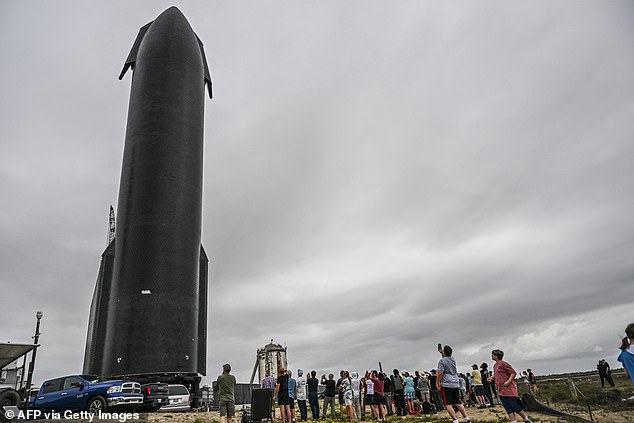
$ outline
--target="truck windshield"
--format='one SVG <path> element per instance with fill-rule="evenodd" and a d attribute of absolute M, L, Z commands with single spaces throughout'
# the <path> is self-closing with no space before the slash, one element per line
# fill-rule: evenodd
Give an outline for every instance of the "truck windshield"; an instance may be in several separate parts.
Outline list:
<path fill-rule="evenodd" d="M 91 384 L 97 383 L 100 382 L 108 380 L 99 376 L 93 375 L 81 375 L 81 377 Z"/>

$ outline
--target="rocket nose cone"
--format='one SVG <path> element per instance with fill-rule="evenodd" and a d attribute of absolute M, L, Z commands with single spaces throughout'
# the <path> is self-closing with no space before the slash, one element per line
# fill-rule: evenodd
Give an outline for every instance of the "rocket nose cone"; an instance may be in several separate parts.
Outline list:
<path fill-rule="evenodd" d="M 180 10 L 175 6 L 171 6 L 159 15 L 155 20 L 170 21 L 183 21 L 187 22 L 186 18 Z"/>

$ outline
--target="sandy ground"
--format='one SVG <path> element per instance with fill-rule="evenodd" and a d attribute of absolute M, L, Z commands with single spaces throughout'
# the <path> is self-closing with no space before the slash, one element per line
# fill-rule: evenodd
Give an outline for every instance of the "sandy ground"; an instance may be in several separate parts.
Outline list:
<path fill-rule="evenodd" d="M 147 415 L 147 421 L 152 422 L 193 423 L 197 421 L 207 423 L 219 422 L 219 412 L 202 413 L 155 413 Z M 480 410 L 473 408 L 468 408 L 467 411 L 471 420 L 475 423 L 482 421 L 508 421 L 507 417 L 502 407 L 499 406 L 494 409 L 488 409 Z M 592 410 L 594 419 L 597 423 L 629 423 L 634 422 L 634 415 L 630 416 L 614 413 L 606 413 L 599 410 Z M 407 421 L 434 422 L 451 422 L 446 412 L 439 413 L 432 417 L 424 416 L 419 416 L 408 418 Z M 558 423 L 566 422 L 567 420 L 563 418 L 550 416 L 538 413 L 531 412 L 529 415 L 533 422 Z M 240 423 L 241 411 L 236 411 L 237 418 L 234 419 L 234 423 Z M 589 420 L 588 412 L 576 414 L 580 417 Z M 401 418 L 396 417 L 390 417 L 389 421 L 397 423 Z M 275 422 L 281 422 L 279 419 Z M 341 421 L 347 421 L 347 419 Z"/>
<path fill-rule="evenodd" d="M 219 412 L 211 411 L 212 412 L 160 413 L 140 414 L 137 419 L 127 418 L 104 420 L 93 419 L 92 422 L 86 419 L 72 421 L 80 423 L 103 423 L 109 422 L 132 423 L 138 422 L 183 423 L 219 423 L 220 419 Z M 492 422 L 505 422 L 509 420 L 502 407 L 499 405 L 492 409 L 485 409 L 467 408 L 468 415 L 474 423 L 487 421 Z M 622 413 L 606 412 L 599 409 L 592 409 L 594 421 L 598 423 L 634 423 L 634 413 Z M 409 423 L 418 421 L 423 422 L 451 422 L 446 412 L 447 411 L 431 416 L 420 415 L 405 417 L 392 416 L 387 421 L 397 423 L 401 420 L 405 420 Z M 534 412 L 528 412 L 533 422 L 554 423 L 560 423 L 572 421 L 561 417 L 556 417 Z M 587 411 L 582 409 L 572 410 L 563 410 L 564 411 L 589 421 L 590 417 Z M 240 423 L 242 414 L 240 407 L 236 411 L 236 416 L 233 420 L 234 423 Z M 60 422 L 60 420 L 38 420 L 38 422 Z M 336 421 L 348 422 L 347 417 Z M 281 423 L 281 420 L 277 419 L 273 423 Z M 372 422 L 366 416 L 366 422 Z M 276 414 L 279 418 L 279 409 Z"/>
<path fill-rule="evenodd" d="M 91 422 L 88 420 L 72 420 L 79 423 L 107 423 L 117 422 L 124 423 L 128 422 L 132 423 L 137 422 L 202 423 L 219 423 L 219 412 L 208 412 L 198 413 L 188 412 L 186 413 L 156 413 L 141 415 L 139 419 L 101 420 L 96 419 Z M 504 422 L 508 420 L 500 406 L 500 410 L 482 410 L 468 409 L 468 413 L 472 422 Z M 594 421 L 598 423 L 630 423 L 634 422 L 634 416 L 630 416 L 613 413 L 606 413 L 593 411 Z M 407 422 L 451 422 L 446 412 L 442 412 L 433 416 L 414 416 L 407 418 Z M 538 413 L 531 412 L 529 415 L 533 422 L 550 423 L 560 423 L 569 422 L 571 421 L 561 417 L 548 416 Z M 389 417 L 388 422 L 398 423 L 399 420 L 406 418 L 394 417 Z M 237 417 L 232 421 L 235 423 L 240 423 L 241 412 L 237 412 Z M 60 422 L 60 420 L 38 420 L 38 422 Z M 589 419 L 588 415 L 579 414 L 579 417 Z M 280 423 L 282 421 L 277 418 L 274 422 Z M 348 422 L 346 417 L 342 422 Z M 367 423 L 371 420 L 365 420 Z"/>

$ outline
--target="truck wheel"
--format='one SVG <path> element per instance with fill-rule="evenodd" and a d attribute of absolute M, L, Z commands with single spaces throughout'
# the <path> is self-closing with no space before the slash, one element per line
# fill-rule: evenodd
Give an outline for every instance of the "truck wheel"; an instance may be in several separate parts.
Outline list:
<path fill-rule="evenodd" d="M 11 389 L 0 392 L 0 421 L 9 421 L 5 414 L 4 406 L 15 406 L 19 407 L 21 403 L 21 396 L 14 390 Z"/>
<path fill-rule="evenodd" d="M 87 405 L 86 410 L 87 411 L 91 413 L 98 414 L 100 410 L 102 412 L 106 412 L 107 410 L 107 406 L 106 402 L 104 398 L 100 396 L 96 396 L 96 397 L 91 398 Z"/>

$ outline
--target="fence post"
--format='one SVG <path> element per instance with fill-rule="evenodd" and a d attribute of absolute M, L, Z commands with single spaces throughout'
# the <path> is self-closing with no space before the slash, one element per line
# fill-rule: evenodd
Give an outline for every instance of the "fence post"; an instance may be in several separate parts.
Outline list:
<path fill-rule="evenodd" d="M 570 390 L 572 397 L 575 401 L 579 399 L 578 398 L 577 391 L 571 376 L 567 376 L 569 377 L 567 379 Z"/>

